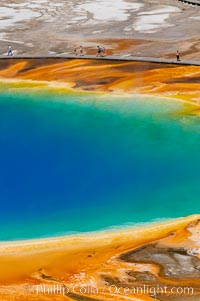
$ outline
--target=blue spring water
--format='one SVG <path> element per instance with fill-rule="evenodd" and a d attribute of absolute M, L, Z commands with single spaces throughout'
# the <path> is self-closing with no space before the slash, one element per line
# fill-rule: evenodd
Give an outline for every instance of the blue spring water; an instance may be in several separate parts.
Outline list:
<path fill-rule="evenodd" d="M 182 113 L 185 109 L 184 104 L 169 100 L 138 96 L 129 97 L 99 96 L 95 94 L 82 94 L 78 93 L 58 94 L 48 92 L 38 93 L 28 89 L 26 92 L 1 92 L 0 101 L 0 240 L 13 240 L 46 237 L 73 233 L 94 231 L 141 222 L 149 222 L 159 218 L 173 218 L 200 212 L 200 128 L 199 117 Z"/>

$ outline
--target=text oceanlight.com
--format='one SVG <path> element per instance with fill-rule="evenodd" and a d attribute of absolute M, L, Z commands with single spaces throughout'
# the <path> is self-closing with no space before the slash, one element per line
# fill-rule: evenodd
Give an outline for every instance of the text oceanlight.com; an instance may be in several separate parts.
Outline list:
<path fill-rule="evenodd" d="M 72 294 L 85 295 L 89 295 L 108 294 L 117 296 L 118 295 L 124 296 L 129 295 L 138 295 L 136 296 L 145 295 L 154 296 L 156 300 L 156 295 L 168 295 L 166 296 L 175 295 L 182 296 L 184 295 L 189 296 L 194 295 L 194 287 L 186 287 L 178 286 L 180 287 L 157 286 L 153 286 L 147 285 L 127 287 L 123 286 L 110 285 L 100 286 L 82 285 L 74 284 L 69 287 L 65 285 L 47 285 L 38 285 L 35 289 L 35 293 L 40 294 L 59 295 L 57 294 L 66 295 Z"/>

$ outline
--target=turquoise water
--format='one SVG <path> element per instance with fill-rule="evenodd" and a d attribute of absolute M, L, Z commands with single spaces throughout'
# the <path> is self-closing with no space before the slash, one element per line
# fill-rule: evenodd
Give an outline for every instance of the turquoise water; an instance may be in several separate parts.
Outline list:
<path fill-rule="evenodd" d="M 100 230 L 118 226 L 123 226 L 141 222 L 149 222 L 157 219 L 178 217 L 200 212 L 200 126 L 199 117 L 181 114 L 184 109 L 183 104 L 169 100 L 135 96 L 125 98 L 71 93 L 67 95 L 44 93 L 37 93 L 32 91 L 18 92 L 9 90 L 0 94 L 0 200 L 1 204 L 0 219 L 0 240 L 11 240 L 44 237 L 74 233 Z"/>

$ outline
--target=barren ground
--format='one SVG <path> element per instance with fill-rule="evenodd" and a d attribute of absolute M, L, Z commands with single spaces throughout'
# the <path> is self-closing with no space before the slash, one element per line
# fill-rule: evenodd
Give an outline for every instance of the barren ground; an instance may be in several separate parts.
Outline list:
<path fill-rule="evenodd" d="M 167 57 L 173 57 L 177 48 L 181 51 L 181 55 L 186 59 L 199 59 L 200 55 L 199 27 L 200 23 L 200 8 L 181 3 L 174 0 L 144 0 L 140 1 L 136 0 L 112 0 L 108 1 L 104 0 L 75 0 L 71 1 L 65 0 L 58 1 L 54 0 L 1 0 L 0 13 L 0 44 L 1 54 L 5 53 L 8 45 L 11 44 L 16 54 L 55 54 L 60 53 L 67 54 L 73 52 L 74 45 L 83 45 L 86 53 L 94 53 L 95 48 L 98 44 L 103 45 L 107 48 L 109 54 L 148 56 Z"/>

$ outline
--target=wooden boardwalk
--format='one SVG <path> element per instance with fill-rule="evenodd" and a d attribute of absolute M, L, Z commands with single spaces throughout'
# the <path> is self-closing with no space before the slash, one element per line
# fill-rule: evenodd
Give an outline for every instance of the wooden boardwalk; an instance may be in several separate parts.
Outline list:
<path fill-rule="evenodd" d="M 117 61 L 123 61 L 144 62 L 154 63 L 165 64 L 170 64 L 183 65 L 200 66 L 200 61 L 186 60 L 182 60 L 178 62 L 174 59 L 155 58 L 151 57 L 141 57 L 128 55 L 120 56 L 111 56 L 101 57 L 97 58 L 96 56 L 92 55 L 77 56 L 71 55 L 34 55 L 36 56 L 28 55 L 16 55 L 14 56 L 0 56 L 0 60 L 3 59 L 3 60 L 7 59 L 11 60 L 22 59 L 70 59 L 79 59 L 96 60 Z"/>
<path fill-rule="evenodd" d="M 185 3 L 190 5 L 199 6 L 200 6 L 200 0 L 177 0 L 180 2 Z"/>

